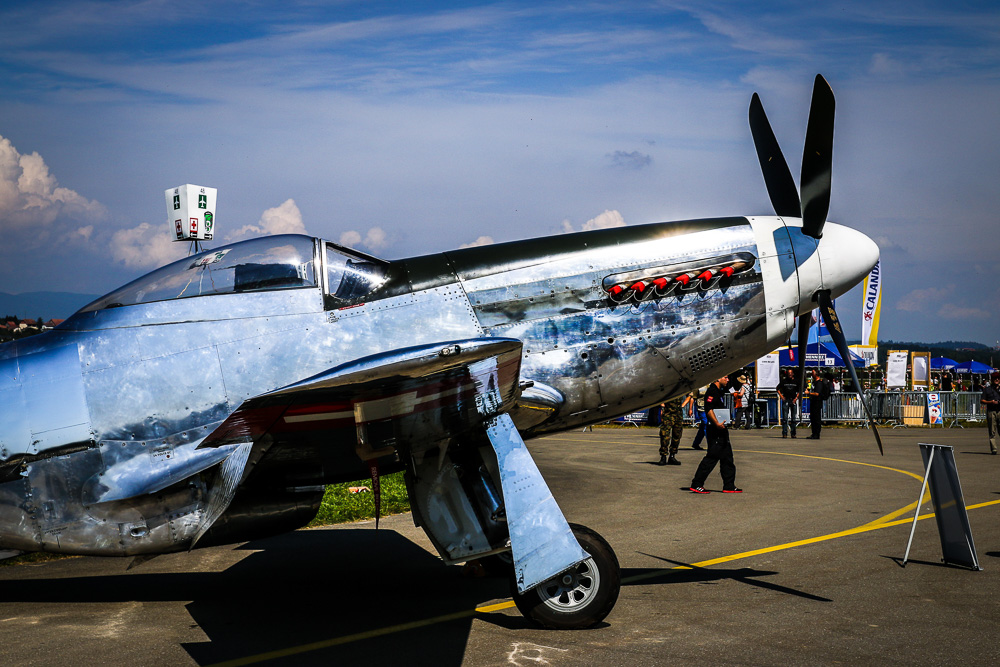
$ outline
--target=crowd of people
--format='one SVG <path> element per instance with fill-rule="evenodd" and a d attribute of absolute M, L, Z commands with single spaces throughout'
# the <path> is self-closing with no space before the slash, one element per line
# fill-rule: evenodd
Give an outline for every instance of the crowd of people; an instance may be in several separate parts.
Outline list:
<path fill-rule="evenodd" d="M 679 466 L 678 453 L 686 416 L 693 419 L 696 430 L 691 449 L 705 451 L 688 488 L 691 492 L 702 494 L 710 493 L 704 486 L 708 477 L 718 464 L 725 493 L 742 493 L 735 483 L 736 470 L 729 431 L 761 427 L 754 414 L 755 390 L 746 373 L 741 373 L 735 377 L 725 376 L 684 396 L 666 402 L 661 405 L 659 465 Z M 793 369 L 785 369 L 776 390 L 778 398 L 782 438 L 797 438 L 800 399 L 808 399 L 810 431 L 809 439 L 820 439 L 822 432 L 822 414 L 824 402 L 834 393 L 842 390 L 840 377 L 811 368 L 808 380 L 800 384 Z M 997 455 L 997 440 L 1000 435 L 1000 372 L 993 372 L 988 384 L 982 388 L 981 403 L 986 412 L 990 451 Z M 940 391 L 959 391 L 961 385 L 954 382 L 947 372 L 939 377 Z M 726 406 L 725 396 L 731 394 L 732 416 L 721 412 Z M 701 445 L 707 440 L 706 449 Z"/>

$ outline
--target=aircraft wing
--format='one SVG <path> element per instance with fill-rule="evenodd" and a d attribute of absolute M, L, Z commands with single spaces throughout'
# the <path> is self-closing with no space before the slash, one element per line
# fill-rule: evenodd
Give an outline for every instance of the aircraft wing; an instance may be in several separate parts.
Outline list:
<path fill-rule="evenodd" d="M 210 492 L 209 507 L 195 538 L 195 543 L 224 512 L 242 481 L 246 480 L 276 434 L 306 424 L 344 428 L 352 424 L 356 430 L 358 457 L 368 462 L 399 452 L 401 456 L 446 450 L 453 442 L 488 440 L 496 455 L 506 520 L 519 588 L 524 591 L 587 559 L 508 415 L 518 398 L 522 343 L 517 339 L 485 338 L 444 342 L 401 349 L 362 358 L 248 400 L 202 442 L 198 450 L 236 448 L 220 466 Z M 443 545 L 444 540 L 434 540 L 447 560 L 465 560 L 491 548 L 484 543 L 455 546 Z"/>
<path fill-rule="evenodd" d="M 509 411 L 517 398 L 521 355 L 521 341 L 514 339 L 489 338 L 452 341 L 400 349 L 359 359 L 246 401 L 199 446 L 203 448 L 257 440 L 267 433 L 309 422 L 353 423 L 370 446 L 375 438 L 364 433 L 370 425 L 390 420 L 402 421 L 417 415 L 423 415 L 424 428 L 403 430 L 394 427 L 396 444 L 419 448 L 423 443 L 436 441 L 443 434 L 453 437 L 481 427 L 487 418 Z"/>

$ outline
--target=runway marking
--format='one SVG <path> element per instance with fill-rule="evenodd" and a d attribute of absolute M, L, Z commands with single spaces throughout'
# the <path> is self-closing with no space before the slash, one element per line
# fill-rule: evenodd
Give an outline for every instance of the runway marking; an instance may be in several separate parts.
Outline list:
<path fill-rule="evenodd" d="M 910 476 L 919 481 L 923 482 L 923 477 L 911 472 L 886 466 L 855 461 L 797 453 L 755 450 L 734 449 L 735 452 L 778 455 L 807 458 L 835 462 L 871 467 L 899 473 Z M 914 502 L 904 507 L 889 513 L 863 525 L 868 526 L 879 525 L 893 520 L 912 511 L 917 507 L 918 503 Z M 567 442 L 581 442 L 607 444 L 636 444 L 634 440 L 625 441 L 570 438 L 548 437 L 547 440 Z M 920 503 L 928 502 L 930 498 L 929 488 L 922 497 Z M 638 443 L 647 446 L 659 446 L 658 443 Z"/>
<path fill-rule="evenodd" d="M 439 623 L 466 618 L 481 613 L 490 613 L 515 607 L 513 600 L 501 602 L 421 620 L 371 630 L 321 641 L 218 663 L 210 667 L 237 667 L 285 657 L 428 626 Z M 674 567 L 669 570 L 682 570 L 707 567 L 759 555 L 882 529 L 911 523 L 912 519 L 907 518 L 875 525 L 868 524 L 839 532 L 717 558 Z M 663 571 L 635 575 L 623 578 L 621 583 L 626 584 L 662 576 Z M 967 511 L 1000 504 L 1000 499 L 967 506 Z M 919 516 L 921 521 L 935 516 L 934 512 Z"/>
<path fill-rule="evenodd" d="M 473 609 L 453 613 L 416 621 L 385 627 L 311 643 L 268 652 L 217 663 L 211 667 L 234 667 L 262 662 L 295 655 L 358 641 L 423 627 L 439 623 L 473 616 L 477 610 Z"/>
<path fill-rule="evenodd" d="M 449 614 L 376 629 L 217 663 L 210 667 L 237 667 L 290 656 L 410 630 L 436 624 L 509 609 L 516 607 L 513 599 Z M 707 567 L 764 554 L 822 542 L 872 531 L 912 523 L 912 518 L 893 520 L 897 516 L 915 509 L 917 502 L 861 526 L 830 534 L 796 541 L 674 567 L 669 570 L 681 570 Z M 746 453 L 771 454 L 816 459 L 872 467 L 908 475 L 922 482 L 923 478 L 915 473 L 875 464 L 803 454 L 754 450 L 734 450 Z M 664 575 L 663 571 L 628 576 L 621 580 L 624 585 Z M 967 511 L 1000 504 L 1000 499 L 967 506 Z M 587 438 L 588 443 L 601 442 L 605 444 L 635 444 L 635 442 L 603 441 Z M 917 517 L 921 521 L 936 516 L 932 511 Z M 581 441 L 576 439 L 550 437 L 546 440 L 571 441 Z M 925 503 L 929 497 L 929 491 L 920 501 Z"/>
<path fill-rule="evenodd" d="M 906 525 L 912 523 L 912 518 L 907 518 L 874 525 L 868 524 L 839 532 L 778 545 L 694 563 L 689 566 L 674 566 L 674 570 L 701 568 L 768 553 L 816 543 L 900 525 Z M 646 573 L 622 579 L 623 583 L 641 580 L 661 576 L 662 573 Z M 976 509 L 1000 504 L 1000 499 L 967 506 L 967 510 Z M 926 513 L 917 518 L 921 521 L 933 517 L 936 513 Z"/>
<path fill-rule="evenodd" d="M 911 472 L 882 465 L 803 454 L 784 452 L 775 452 L 756 450 L 747 450 L 739 449 L 734 451 L 748 453 L 781 455 L 814 459 L 872 467 L 908 475 L 921 482 L 923 481 L 923 477 Z M 861 526 L 877 526 L 891 521 L 911 511 L 915 510 L 918 504 L 930 501 L 930 492 L 928 488 L 918 502 L 914 502 L 904 507 L 887 514 Z"/>

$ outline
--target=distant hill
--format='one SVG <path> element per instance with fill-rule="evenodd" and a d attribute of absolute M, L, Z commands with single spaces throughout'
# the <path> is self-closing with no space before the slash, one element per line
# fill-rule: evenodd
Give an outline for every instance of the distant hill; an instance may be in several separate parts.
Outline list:
<path fill-rule="evenodd" d="M 97 299 L 100 295 L 60 292 L 47 292 L 43 291 L 12 294 L 0 292 L 0 315 L 15 315 L 21 318 L 65 319 L 87 304 Z"/>

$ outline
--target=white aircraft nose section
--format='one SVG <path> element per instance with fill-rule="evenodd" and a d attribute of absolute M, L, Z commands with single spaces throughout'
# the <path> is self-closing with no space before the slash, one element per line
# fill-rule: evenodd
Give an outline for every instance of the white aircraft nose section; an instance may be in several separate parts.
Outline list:
<path fill-rule="evenodd" d="M 818 246 L 824 288 L 830 290 L 833 298 L 840 296 L 862 281 L 879 259 L 879 248 L 868 236 L 851 228 L 828 222 L 823 229 L 823 234 Z"/>

